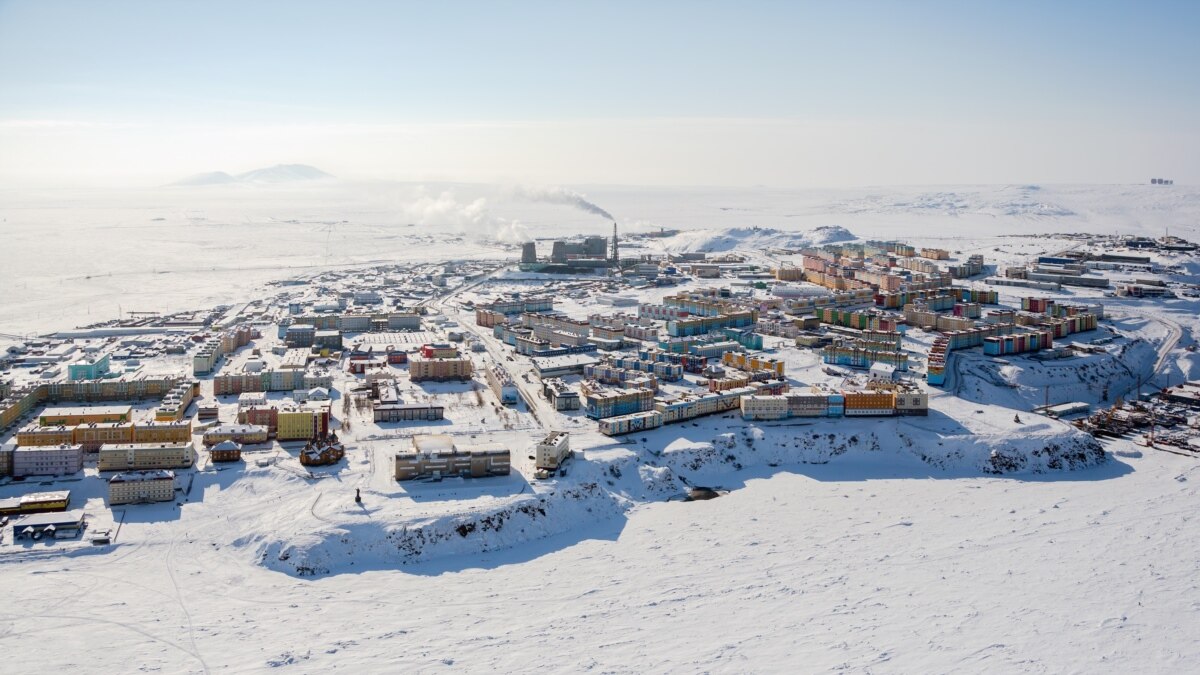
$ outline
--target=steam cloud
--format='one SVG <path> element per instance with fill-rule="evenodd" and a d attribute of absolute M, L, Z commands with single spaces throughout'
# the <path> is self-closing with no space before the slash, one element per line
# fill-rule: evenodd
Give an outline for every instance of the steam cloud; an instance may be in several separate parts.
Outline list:
<path fill-rule="evenodd" d="M 533 240 L 527 227 L 517 221 L 497 217 L 488 210 L 486 199 L 480 198 L 467 202 L 459 202 L 450 190 L 433 195 L 423 187 L 418 189 L 415 197 L 399 205 L 403 219 L 424 227 L 493 237 L 502 243 L 519 244 Z"/>
<path fill-rule="evenodd" d="M 519 197 L 532 201 L 556 204 L 568 205 L 588 213 L 600 216 L 611 221 L 616 220 L 609 212 L 587 199 L 583 195 L 561 187 L 544 187 L 536 188 L 520 186 L 514 189 L 514 193 Z"/>

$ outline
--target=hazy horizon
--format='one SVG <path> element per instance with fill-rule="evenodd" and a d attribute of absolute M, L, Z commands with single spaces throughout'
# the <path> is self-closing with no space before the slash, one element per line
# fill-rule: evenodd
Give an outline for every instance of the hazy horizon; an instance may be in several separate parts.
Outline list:
<path fill-rule="evenodd" d="M 154 186 L 208 171 L 238 172 L 281 163 L 310 164 L 345 179 L 527 184 L 820 188 L 880 185 L 1083 184 L 1139 183 L 1160 175 L 1182 184 L 1200 182 L 1200 105 L 1199 7 L 1191 3 L 986 4 L 911 3 L 696 5 L 680 3 L 563 6 L 552 2 L 461 8 L 389 3 L 169 3 L 0 2 L 0 163 L 0 179 L 8 186 Z"/>

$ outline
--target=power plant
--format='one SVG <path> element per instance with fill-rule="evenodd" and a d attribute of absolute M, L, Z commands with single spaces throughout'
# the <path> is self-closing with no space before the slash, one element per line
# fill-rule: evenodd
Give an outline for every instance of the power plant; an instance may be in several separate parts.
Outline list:
<path fill-rule="evenodd" d="M 523 271 L 559 274 L 607 274 L 620 269 L 618 227 L 615 221 L 611 240 L 601 236 L 588 236 L 581 241 L 555 240 L 552 244 L 551 254 L 548 260 L 538 258 L 536 241 L 523 243 L 519 268 Z"/>

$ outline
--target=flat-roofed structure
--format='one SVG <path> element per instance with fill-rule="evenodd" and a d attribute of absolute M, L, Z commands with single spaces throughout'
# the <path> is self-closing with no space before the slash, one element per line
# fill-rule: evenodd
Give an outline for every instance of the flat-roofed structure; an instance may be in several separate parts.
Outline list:
<path fill-rule="evenodd" d="M 37 476 L 58 476 L 74 474 L 83 469 L 83 450 L 80 445 L 68 444 L 61 444 L 53 446 L 18 446 L 13 453 L 11 472 L 14 477 Z"/>
<path fill-rule="evenodd" d="M 190 442 L 185 444 L 137 444 L 102 446 L 99 451 L 98 462 L 98 471 L 117 471 L 186 468 L 192 466 L 196 454 Z"/>
<path fill-rule="evenodd" d="M 175 473 L 168 470 L 120 472 L 108 480 L 108 500 L 110 505 L 134 504 L 173 501 L 175 489 L 174 483 Z"/>
<path fill-rule="evenodd" d="M 444 477 L 451 476 L 478 477 L 508 475 L 512 469 L 510 451 L 502 445 L 494 443 L 458 447 L 449 435 L 413 435 L 410 450 L 395 454 L 395 476 L 397 480 L 408 480 L 426 477 Z"/>
<path fill-rule="evenodd" d="M 131 422 L 132 409 L 131 405 L 96 405 L 94 406 L 57 406 L 47 407 L 38 417 L 38 426 L 55 426 L 62 425 L 74 427 L 80 424 L 95 422 L 99 423 L 126 422 Z"/>
<path fill-rule="evenodd" d="M 59 511 L 64 511 L 68 508 L 70 501 L 70 490 L 28 493 L 17 497 L 0 499 L 0 516 L 9 516 L 23 514 Z"/>
<path fill-rule="evenodd" d="M 84 510 L 77 510 L 65 512 L 51 512 L 26 515 L 21 517 L 13 523 L 13 539 L 74 538 L 85 528 Z"/>

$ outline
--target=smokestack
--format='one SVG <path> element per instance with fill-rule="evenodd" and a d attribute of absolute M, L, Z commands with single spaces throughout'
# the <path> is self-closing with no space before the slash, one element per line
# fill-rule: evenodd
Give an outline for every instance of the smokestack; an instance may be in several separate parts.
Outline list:
<path fill-rule="evenodd" d="M 612 245 L 611 258 L 611 263 L 613 267 L 619 269 L 620 267 L 618 233 L 617 224 L 614 220 L 613 225 Z"/>

